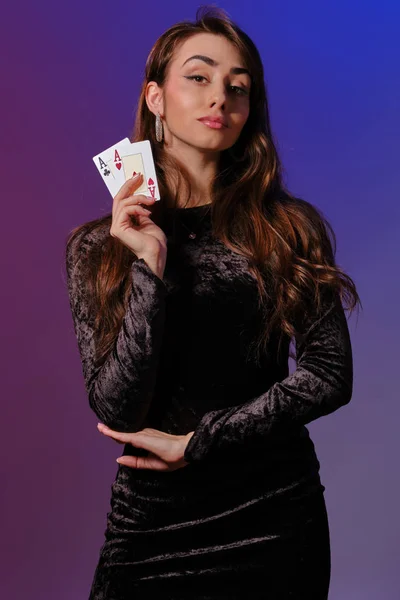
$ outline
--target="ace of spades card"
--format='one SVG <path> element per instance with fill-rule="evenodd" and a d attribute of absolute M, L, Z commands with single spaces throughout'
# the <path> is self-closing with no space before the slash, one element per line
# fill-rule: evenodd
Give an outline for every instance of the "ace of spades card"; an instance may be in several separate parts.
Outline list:
<path fill-rule="evenodd" d="M 128 138 L 125 138 L 92 158 L 96 167 L 107 187 L 113 197 L 117 194 L 125 179 L 120 155 L 125 147 L 129 147 L 131 145 Z"/>

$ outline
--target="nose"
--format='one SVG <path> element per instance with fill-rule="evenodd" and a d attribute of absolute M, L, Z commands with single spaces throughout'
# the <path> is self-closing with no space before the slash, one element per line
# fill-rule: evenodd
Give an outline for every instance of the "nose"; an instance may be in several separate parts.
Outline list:
<path fill-rule="evenodd" d="M 210 96 L 209 106 L 214 108 L 217 107 L 224 110 L 225 106 L 227 97 L 226 91 L 224 86 L 219 85 L 215 85 L 212 90 L 211 97 Z"/>

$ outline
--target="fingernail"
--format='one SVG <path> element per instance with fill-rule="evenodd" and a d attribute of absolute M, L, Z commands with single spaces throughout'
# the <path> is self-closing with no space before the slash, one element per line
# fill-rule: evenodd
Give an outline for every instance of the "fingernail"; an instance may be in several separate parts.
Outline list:
<path fill-rule="evenodd" d="M 131 178 L 133 180 L 134 180 L 138 179 L 141 175 L 140 171 L 139 173 L 138 173 Z"/>

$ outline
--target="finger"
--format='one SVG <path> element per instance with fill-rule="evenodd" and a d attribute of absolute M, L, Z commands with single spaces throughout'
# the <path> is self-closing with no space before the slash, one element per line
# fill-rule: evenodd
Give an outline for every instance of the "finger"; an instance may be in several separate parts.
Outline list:
<path fill-rule="evenodd" d="M 164 439 L 176 439 L 179 437 L 183 437 L 167 433 L 156 429 L 150 428 L 145 428 L 143 429 L 138 431 L 137 433 L 151 435 L 149 436 L 156 437 L 160 437 Z"/>
<path fill-rule="evenodd" d="M 104 425 L 102 424 L 98 424 L 97 426 L 99 431 L 108 437 L 110 437 L 117 441 L 119 441 L 122 443 L 132 443 L 132 433 L 118 432 L 110 429 Z"/>
<path fill-rule="evenodd" d="M 121 217 L 128 215 L 135 216 L 141 214 L 148 217 L 152 212 L 137 203 L 129 204 L 124 204 L 122 201 L 115 209 L 113 219 L 117 223 Z M 147 212 L 141 212 L 145 210 Z"/>
<path fill-rule="evenodd" d="M 98 430 L 106 436 L 122 443 L 128 443 L 135 447 L 142 448 L 150 451 L 155 450 L 162 450 L 166 446 L 164 438 L 164 444 L 159 443 L 160 440 L 147 436 L 137 432 L 119 432 L 112 430 L 103 424 L 98 422 Z"/>
<path fill-rule="evenodd" d="M 118 201 L 124 198 L 135 190 L 139 188 L 143 181 L 143 174 L 139 173 L 137 175 L 125 181 L 118 192 L 114 198 L 114 201 Z"/>
<path fill-rule="evenodd" d="M 134 435 L 133 441 L 130 442 L 136 447 L 140 447 L 153 453 L 166 459 L 171 449 L 171 440 L 164 436 L 160 436 L 158 431 L 153 434 L 143 431 L 139 431 L 131 435 Z"/>
<path fill-rule="evenodd" d="M 147 216 L 151 215 L 151 211 L 139 205 L 136 205 L 135 207 L 140 215 Z"/>
<path fill-rule="evenodd" d="M 157 435 L 157 434 L 165 436 L 166 435 L 171 435 L 164 432 L 156 429 L 150 428 L 145 428 L 141 430 L 137 433 L 147 433 Z"/>
<path fill-rule="evenodd" d="M 122 465 L 137 469 L 148 469 L 160 471 L 166 471 L 170 470 L 169 465 L 162 460 L 157 457 L 153 456 L 143 457 L 130 456 L 126 455 L 118 458 L 117 462 Z"/>
<path fill-rule="evenodd" d="M 124 207 L 128 206 L 132 204 L 137 205 L 139 205 L 143 203 L 151 205 L 154 204 L 155 200 L 156 199 L 151 196 L 147 196 L 143 194 L 132 194 L 122 199 L 119 204 Z"/>

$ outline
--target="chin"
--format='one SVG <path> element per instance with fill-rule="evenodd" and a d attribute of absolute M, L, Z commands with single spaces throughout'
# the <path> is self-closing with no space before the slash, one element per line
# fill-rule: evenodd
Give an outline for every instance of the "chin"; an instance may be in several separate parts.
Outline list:
<path fill-rule="evenodd" d="M 212 153 L 219 153 L 226 149 L 226 146 L 201 146 L 201 147 L 197 145 L 197 149 L 205 153 L 207 152 Z"/>
<path fill-rule="evenodd" d="M 184 135 L 174 134 L 180 141 L 202 152 L 221 152 L 231 147 L 235 142 L 237 138 L 231 140 L 231 135 L 227 136 L 226 134 L 229 130 L 227 128 L 225 134 L 219 130 L 211 130 L 205 134 L 199 135 L 199 134 L 188 137 L 187 134 L 187 129 Z"/>
<path fill-rule="evenodd" d="M 204 140 L 200 140 L 198 135 L 197 138 L 191 142 L 188 142 L 199 150 L 206 152 L 220 152 L 230 147 L 235 143 L 230 140 L 223 139 L 222 135 L 218 141 L 218 139 L 210 140 L 209 138 Z"/>

